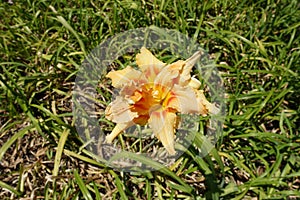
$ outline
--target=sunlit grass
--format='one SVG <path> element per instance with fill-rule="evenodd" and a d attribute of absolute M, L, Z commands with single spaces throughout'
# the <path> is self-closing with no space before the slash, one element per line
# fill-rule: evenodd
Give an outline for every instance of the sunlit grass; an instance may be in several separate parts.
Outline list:
<path fill-rule="evenodd" d="M 300 12 L 298 1 L 260 1 L 253 3 L 246 1 L 189 1 L 35 1 L 14 2 L 5 1 L 0 3 L 0 177 L 0 199 L 34 198 L 41 199 L 234 199 L 300 199 L 300 138 L 299 133 L 300 121 L 299 117 L 300 81 L 299 75 L 300 57 Z M 71 97 L 77 71 L 88 53 L 105 39 L 123 31 L 151 25 L 177 30 L 193 38 L 207 50 L 215 61 L 223 79 L 227 98 L 227 110 L 222 137 L 210 154 L 204 157 L 199 157 L 199 148 L 203 142 L 199 136 L 195 138 L 194 145 L 173 164 L 168 168 L 160 168 L 158 163 L 138 157 L 143 162 L 149 163 L 161 169 L 151 172 L 120 172 L 95 161 L 92 154 L 84 149 L 74 126 Z"/>

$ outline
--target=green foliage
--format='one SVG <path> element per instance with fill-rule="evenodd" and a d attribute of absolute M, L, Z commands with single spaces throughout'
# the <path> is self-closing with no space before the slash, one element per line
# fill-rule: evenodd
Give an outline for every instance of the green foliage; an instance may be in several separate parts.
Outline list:
<path fill-rule="evenodd" d="M 298 0 L 238 1 L 229 0 L 213 1 L 180 0 L 126 1 L 64 1 L 13 1 L 0 1 L 0 181 L 0 199 L 30 198 L 43 199 L 250 199 L 293 199 L 300 198 L 300 135 L 300 108 L 299 104 L 300 94 L 300 9 Z M 199 156 L 199 149 L 203 142 L 199 136 L 195 138 L 194 145 L 169 168 L 162 167 L 154 161 L 141 156 L 125 155 L 152 165 L 160 170 L 152 172 L 119 172 L 107 167 L 101 162 L 96 162 L 93 156 L 83 148 L 81 141 L 74 127 L 71 97 L 77 71 L 88 53 L 105 39 L 123 31 L 151 25 L 177 30 L 193 38 L 207 50 L 214 59 L 223 79 L 227 98 L 227 110 L 222 137 L 219 145 L 203 158 Z"/>

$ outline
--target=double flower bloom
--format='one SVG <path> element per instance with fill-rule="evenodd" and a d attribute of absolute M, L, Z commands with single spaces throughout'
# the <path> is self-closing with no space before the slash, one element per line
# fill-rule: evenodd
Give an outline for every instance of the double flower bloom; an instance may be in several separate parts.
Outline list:
<path fill-rule="evenodd" d="M 199 90 L 200 86 L 200 81 L 190 76 L 192 68 L 200 58 L 201 53 L 197 52 L 187 60 L 180 60 L 170 64 L 166 64 L 157 59 L 151 52 L 142 46 L 140 53 L 136 55 L 136 63 L 140 70 L 137 70 L 129 66 L 121 70 L 109 72 L 106 77 L 112 79 L 112 86 L 120 90 L 119 96 L 106 107 L 105 114 L 107 119 L 116 123 L 116 125 L 112 132 L 106 137 L 106 141 L 110 143 L 124 130 L 136 124 L 143 125 L 149 124 L 154 134 L 162 143 L 170 155 L 174 155 L 176 153 L 174 146 L 175 132 L 179 122 L 179 118 L 177 117 L 177 113 L 186 114 L 198 114 L 205 115 L 209 113 L 216 114 L 219 110 L 205 98 L 202 90 Z"/>

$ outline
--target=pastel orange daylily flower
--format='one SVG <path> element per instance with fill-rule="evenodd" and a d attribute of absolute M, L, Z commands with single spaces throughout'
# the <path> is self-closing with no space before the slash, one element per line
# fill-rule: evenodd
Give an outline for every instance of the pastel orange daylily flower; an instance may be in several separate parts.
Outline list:
<path fill-rule="evenodd" d="M 142 47 L 139 54 L 136 55 L 136 63 L 140 70 L 137 70 L 129 66 L 121 70 L 108 72 L 107 77 L 112 80 L 112 86 L 120 90 L 120 93 L 113 102 L 110 103 L 106 109 L 105 114 L 107 119 L 117 123 L 112 132 L 106 137 L 106 141 L 110 143 L 124 130 L 136 124 L 142 125 L 149 124 L 154 134 L 162 143 L 170 155 L 176 154 L 174 147 L 175 131 L 177 127 L 179 118 L 177 117 L 177 113 L 188 114 L 198 114 L 205 115 L 209 113 L 217 114 L 218 110 L 214 105 L 207 101 L 202 90 L 199 90 L 200 85 L 200 81 L 190 76 L 191 69 L 201 56 L 201 52 L 197 52 L 187 60 L 180 60 L 174 63 L 166 64 L 157 59 L 151 52 L 144 47 Z"/>

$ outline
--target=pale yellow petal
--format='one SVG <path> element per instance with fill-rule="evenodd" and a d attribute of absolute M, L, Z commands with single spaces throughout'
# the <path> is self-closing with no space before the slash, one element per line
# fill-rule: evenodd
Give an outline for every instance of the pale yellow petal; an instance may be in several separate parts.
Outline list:
<path fill-rule="evenodd" d="M 142 72 L 134 69 L 132 67 L 128 66 L 127 67 L 121 70 L 113 71 L 109 72 L 106 76 L 112 80 L 112 83 L 113 87 L 118 88 L 120 88 L 127 84 L 131 81 L 140 81 L 144 80 L 146 81 L 144 76 Z"/>
<path fill-rule="evenodd" d="M 173 87 L 174 84 L 178 83 L 179 79 L 180 71 L 182 67 L 183 61 L 178 61 L 176 62 L 171 64 L 166 66 L 166 67 L 162 69 L 160 73 L 159 73 L 155 79 L 154 83 L 157 84 L 162 85 L 165 87 L 169 88 Z"/>
<path fill-rule="evenodd" d="M 200 59 L 203 53 L 200 51 L 198 51 L 194 53 L 191 57 L 186 60 L 185 59 L 185 64 L 183 68 L 182 74 L 185 75 L 191 74 L 190 73 L 193 67 Z"/>
<path fill-rule="evenodd" d="M 197 97 L 197 102 L 198 102 L 203 105 L 206 109 L 204 109 L 208 111 L 207 112 L 202 114 L 210 113 L 208 114 L 218 114 L 220 110 L 219 108 L 218 108 L 213 104 L 208 101 L 205 96 L 202 90 L 198 90 L 196 91 Z"/>
<path fill-rule="evenodd" d="M 178 84 L 180 77 L 180 71 L 184 62 L 182 61 L 178 61 L 176 62 L 171 64 L 164 67 L 161 71 L 156 77 L 154 81 L 154 87 L 156 90 L 160 90 L 162 93 L 160 94 L 161 98 L 161 99 L 165 99 L 168 94 L 175 84 Z"/>
<path fill-rule="evenodd" d="M 112 142 L 121 132 L 130 127 L 134 125 L 134 123 L 133 122 L 130 122 L 126 123 L 122 123 L 116 124 L 116 125 L 113 130 L 110 134 L 106 136 L 106 142 L 108 143 L 112 143 Z"/>
<path fill-rule="evenodd" d="M 190 83 L 191 79 L 191 75 L 190 74 L 194 65 L 198 62 L 202 54 L 202 52 L 200 51 L 198 51 L 191 56 L 191 57 L 184 61 L 183 67 L 181 72 L 180 77 L 179 84 L 183 86 L 184 86 Z"/>
<path fill-rule="evenodd" d="M 172 112 L 168 112 L 165 110 L 161 109 L 157 109 L 150 114 L 149 124 L 153 131 L 155 136 L 160 140 L 170 155 L 174 155 L 176 152 L 174 146 L 174 142 L 175 134 L 174 136 L 175 129 L 177 122 L 177 118 L 176 114 Z"/>
<path fill-rule="evenodd" d="M 184 87 L 179 85 L 174 85 L 173 89 L 172 90 L 168 95 L 165 100 L 163 104 L 165 107 L 172 108 L 176 110 L 181 113 L 186 114 L 192 113 L 201 114 L 206 114 L 206 108 L 202 103 L 197 101 L 197 95 L 196 90 L 191 87 L 187 86 Z"/>
<path fill-rule="evenodd" d="M 201 85 L 201 82 L 197 79 L 193 77 L 190 79 L 189 86 L 190 86 L 195 89 L 199 89 Z"/>
<path fill-rule="evenodd" d="M 131 108 L 127 101 L 123 98 L 119 96 L 117 96 L 115 100 L 109 104 L 105 111 L 105 115 L 107 119 L 116 123 L 123 123 L 131 121 L 136 117 L 139 115 L 135 112 L 133 112 L 129 109 Z"/>
<path fill-rule="evenodd" d="M 138 81 L 137 82 L 135 81 L 129 81 L 129 83 L 123 86 L 121 89 L 119 94 L 121 95 L 119 96 L 123 96 L 128 98 L 136 92 L 134 91 L 140 90 L 141 87 L 139 86 L 143 83 Z"/>
<path fill-rule="evenodd" d="M 149 50 L 144 47 L 142 47 L 140 53 L 136 55 L 136 63 L 145 75 L 149 81 L 153 81 L 155 77 L 161 70 L 165 65 L 165 63 L 164 63 L 155 57 Z"/>

